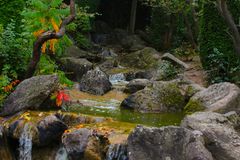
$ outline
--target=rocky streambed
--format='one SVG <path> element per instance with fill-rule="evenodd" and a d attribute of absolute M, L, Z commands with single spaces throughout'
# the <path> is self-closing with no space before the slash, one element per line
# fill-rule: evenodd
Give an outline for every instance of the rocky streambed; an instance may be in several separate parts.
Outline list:
<path fill-rule="evenodd" d="M 134 51 L 122 57 L 112 53 L 106 55 L 111 57 L 105 57 L 104 61 L 94 64 L 90 60 L 94 61 L 99 58 L 94 55 L 79 51 L 75 48 L 70 48 L 77 54 L 68 54 L 75 56 L 80 53 L 79 57 L 66 57 L 62 60 L 64 72 L 71 72 L 70 79 L 77 81 L 72 88 L 66 87 L 59 87 L 59 77 L 55 75 L 48 75 L 36 76 L 25 80 L 18 85 L 16 89 L 6 100 L 0 114 L 0 155 L 2 159 L 41 160 L 116 160 L 238 160 L 240 156 L 240 118 L 239 114 L 240 100 L 240 90 L 238 86 L 227 82 L 212 85 L 206 88 L 195 83 L 184 76 L 184 71 L 189 69 L 189 66 L 169 53 L 162 55 L 152 48 L 142 46 L 140 50 Z M 60 90 L 69 96 L 70 101 L 63 103 L 60 107 L 56 106 L 55 101 L 51 100 L 52 95 Z M 173 77 L 169 78 L 164 71 L 164 67 L 170 64 L 182 71 Z M 106 56 L 105 52 L 101 56 Z"/>

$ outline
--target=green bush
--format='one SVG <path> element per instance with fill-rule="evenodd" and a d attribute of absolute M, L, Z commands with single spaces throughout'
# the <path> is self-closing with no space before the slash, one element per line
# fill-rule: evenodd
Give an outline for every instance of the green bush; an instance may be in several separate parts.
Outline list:
<path fill-rule="evenodd" d="M 170 80 L 176 78 L 177 74 L 178 76 L 179 70 L 180 69 L 178 69 L 168 61 L 164 60 L 163 60 L 158 67 L 157 75 L 156 75 L 157 80 Z"/>
<path fill-rule="evenodd" d="M 91 43 L 89 38 L 89 34 L 92 28 L 91 26 L 91 22 L 95 15 L 96 14 L 93 14 L 87 13 L 87 8 L 78 7 L 77 12 L 76 18 L 75 18 L 74 22 L 70 24 L 67 28 L 67 30 L 73 38 L 77 46 L 78 46 L 81 48 L 89 48 L 91 47 Z"/>
<path fill-rule="evenodd" d="M 38 65 L 37 69 L 35 73 L 35 75 L 41 75 L 56 74 L 58 75 L 60 80 L 60 84 L 66 85 L 68 86 L 72 86 L 73 84 L 74 83 L 67 78 L 66 77 L 64 72 L 60 70 L 58 70 L 58 66 L 56 64 L 53 60 L 51 60 L 49 56 L 45 54 L 44 53 L 41 57 L 40 61 Z"/>
<path fill-rule="evenodd" d="M 0 3 L 0 24 L 2 24 L 5 28 L 11 21 L 11 19 L 15 21 L 16 22 L 16 26 L 20 26 L 22 17 L 21 16 L 20 14 L 24 8 L 25 4 L 25 0 L 1 0 Z M 16 29 L 18 29 L 17 27 Z"/>
<path fill-rule="evenodd" d="M 29 58 L 31 54 L 32 46 L 30 45 L 26 35 L 17 33 L 15 30 L 16 28 L 16 23 L 13 21 L 7 25 L 6 28 L 2 29 L 2 33 L 0 33 L 0 75 L 3 74 L 13 79 L 17 79 L 19 76 L 22 77 L 26 69 L 27 63 Z"/>
<path fill-rule="evenodd" d="M 233 43 L 231 38 L 228 33 L 229 31 L 224 21 L 214 4 L 210 3 L 204 3 L 203 10 L 201 19 L 200 34 L 200 55 L 203 66 L 208 72 L 210 83 L 225 81 L 238 81 L 237 78 L 236 73 L 239 73 L 239 65 L 240 67 L 239 59 L 234 52 Z M 235 19 L 235 22 L 238 22 L 240 15 L 239 9 L 240 7 L 240 1 L 236 0 L 228 1 L 228 5 L 230 10 L 232 14 Z"/>

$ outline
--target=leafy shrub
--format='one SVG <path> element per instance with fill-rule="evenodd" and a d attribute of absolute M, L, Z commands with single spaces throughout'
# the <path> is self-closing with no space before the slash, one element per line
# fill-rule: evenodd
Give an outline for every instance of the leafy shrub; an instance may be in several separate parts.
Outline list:
<path fill-rule="evenodd" d="M 25 71 L 27 64 L 29 58 L 31 54 L 32 47 L 31 47 L 27 38 L 24 34 L 20 34 L 15 31 L 16 25 L 14 21 L 12 21 L 12 22 L 8 24 L 6 28 L 2 29 L 2 33 L 0 33 L 0 74 L 3 74 L 13 79 L 17 79 L 19 75 L 21 77 L 22 77 Z"/>
<path fill-rule="evenodd" d="M 35 74 L 36 75 L 40 75 L 57 74 L 59 76 L 60 82 L 60 83 L 64 85 L 71 86 L 73 85 L 73 82 L 71 81 L 66 77 L 64 72 L 60 70 L 58 70 L 58 67 L 54 61 L 50 59 L 51 58 L 47 55 L 46 54 L 42 55 L 36 71 Z"/>
<path fill-rule="evenodd" d="M 232 38 L 229 36 L 228 29 L 223 19 L 219 13 L 216 7 L 213 3 L 205 3 L 203 7 L 200 30 L 200 55 L 203 66 L 208 72 L 210 84 L 211 83 L 226 81 L 230 81 L 234 82 L 238 81 L 237 78 L 239 71 L 240 62 L 238 56 L 236 56 L 233 46 Z M 231 1 L 228 1 L 228 6 L 236 22 L 240 21 L 239 20 L 240 14 L 239 9 L 240 5 L 240 1 L 235 0 Z"/>
<path fill-rule="evenodd" d="M 158 67 L 157 74 L 157 80 L 169 80 L 173 79 L 178 75 L 179 71 L 176 67 L 169 62 L 170 61 L 163 60 Z"/>
<path fill-rule="evenodd" d="M 91 43 L 89 37 L 89 32 L 90 32 L 92 28 L 91 27 L 91 20 L 94 18 L 95 14 L 93 14 L 87 13 L 87 8 L 79 7 L 77 9 L 77 14 L 75 19 L 74 22 L 69 25 L 68 25 L 67 29 L 68 31 L 74 39 L 74 41 L 77 43 L 75 44 L 81 48 L 89 48 L 91 47 Z"/>
<path fill-rule="evenodd" d="M 1 0 L 0 3 L 0 24 L 2 24 L 5 28 L 11 21 L 11 19 L 15 21 L 16 22 L 16 26 L 20 26 L 21 25 L 21 21 L 22 17 L 21 18 L 20 14 L 23 10 L 25 5 L 25 0 L 9 0 L 11 1 L 5 0 Z M 15 29 L 19 31 L 19 28 L 15 28 Z"/>

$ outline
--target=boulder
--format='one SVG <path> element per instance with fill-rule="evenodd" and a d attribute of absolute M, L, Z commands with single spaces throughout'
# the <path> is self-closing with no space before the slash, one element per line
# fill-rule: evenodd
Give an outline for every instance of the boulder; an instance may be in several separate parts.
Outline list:
<path fill-rule="evenodd" d="M 150 113 L 158 113 L 171 112 L 175 112 L 182 111 L 185 105 L 185 99 L 184 95 L 182 95 L 181 91 L 177 84 L 178 83 L 170 82 L 164 82 L 158 81 L 160 82 L 154 82 L 152 86 L 139 91 L 131 95 L 124 100 L 121 105 L 122 107 L 145 113 L 149 112 Z"/>
<path fill-rule="evenodd" d="M 79 159 L 83 157 L 84 156 L 84 152 L 87 147 L 88 142 L 91 135 L 91 130 L 83 128 L 83 129 L 76 130 L 72 132 L 68 133 L 64 133 L 62 137 L 62 142 L 70 158 L 70 159 L 74 160 L 75 159 Z"/>
<path fill-rule="evenodd" d="M 101 59 L 113 58 L 119 56 L 111 49 L 105 48 L 107 49 L 103 49 L 103 50 L 100 54 L 100 56 L 103 58 Z"/>
<path fill-rule="evenodd" d="M 197 93 L 192 97 L 188 103 L 185 108 L 186 113 L 191 113 L 197 111 L 205 110 L 206 111 L 213 111 L 217 112 L 224 113 L 234 110 L 239 110 L 240 104 L 240 90 L 235 84 L 227 83 L 229 82 L 225 82 L 223 83 L 215 84 L 208 87 L 208 88 L 201 91 Z"/>
<path fill-rule="evenodd" d="M 124 91 L 124 92 L 128 93 L 132 93 L 131 94 L 143 89 L 147 86 L 151 85 L 151 82 L 149 80 L 145 79 L 135 79 L 131 81 L 127 84 L 127 85 Z"/>
<path fill-rule="evenodd" d="M 77 46 L 73 45 L 71 46 L 65 50 L 64 56 L 67 57 L 80 58 L 84 58 L 90 61 L 96 61 L 102 59 L 99 57 L 97 56 L 99 55 L 86 51 L 83 50 L 78 48 Z"/>
<path fill-rule="evenodd" d="M 129 160 L 213 160 L 211 153 L 204 147 L 204 141 L 201 132 L 195 131 L 193 132 L 187 129 L 180 127 L 173 127 L 173 126 L 158 128 L 151 128 L 147 127 L 137 126 L 132 133 L 128 136 L 128 146 L 127 148 L 128 152 Z"/>
<path fill-rule="evenodd" d="M 171 54 L 170 53 L 166 53 L 162 56 L 162 60 L 166 60 L 171 62 L 175 65 L 184 69 L 189 69 L 190 67 L 184 62 L 180 60 Z"/>
<path fill-rule="evenodd" d="M 131 51 L 134 51 L 132 52 L 137 51 L 143 49 L 144 49 L 145 45 L 145 42 L 137 35 L 129 35 L 127 36 L 120 40 L 122 41 L 120 43 L 124 49 Z"/>
<path fill-rule="evenodd" d="M 33 145 L 38 146 L 47 146 L 51 144 L 51 143 L 55 143 L 61 140 L 61 136 L 67 128 L 66 124 L 64 123 L 60 120 L 54 115 L 45 116 L 41 117 L 34 117 L 34 118 L 29 114 L 33 114 L 31 113 L 27 112 L 18 117 L 19 116 L 13 118 L 17 120 L 15 120 L 7 122 L 9 126 L 5 126 L 5 132 L 7 136 L 17 140 L 21 139 L 22 134 L 26 134 L 30 136 L 32 140 Z M 33 122 L 29 122 L 30 119 Z"/>
<path fill-rule="evenodd" d="M 69 72 L 70 73 L 66 75 L 72 80 L 75 81 L 80 81 L 83 75 L 88 71 L 92 69 L 93 69 L 93 64 L 86 59 L 77 58 L 71 57 L 64 57 L 66 58 L 61 58 L 60 62 L 61 60 L 62 67 L 65 72 Z"/>
<path fill-rule="evenodd" d="M 80 160 L 78 159 L 85 160 L 97 160 L 104 159 L 107 151 L 107 147 L 109 144 L 109 140 L 102 135 L 94 135 L 92 130 L 86 129 L 87 128 L 82 128 L 80 129 L 79 129 L 64 133 L 62 137 L 62 142 L 67 152 L 69 160 Z"/>
<path fill-rule="evenodd" d="M 62 135 L 67 128 L 68 128 L 65 123 L 64 123 L 60 120 L 54 115 L 51 115 L 46 117 L 38 123 L 37 128 L 38 128 L 39 142 L 40 145 L 43 146 L 47 145 L 53 142 L 58 142 L 61 138 Z"/>
<path fill-rule="evenodd" d="M 99 69 L 97 67 L 97 69 L 89 71 L 83 76 L 80 82 L 80 90 L 86 92 L 97 95 L 102 95 L 111 90 L 112 85 L 110 81 L 109 80 L 108 75 L 103 72 Z"/>
<path fill-rule="evenodd" d="M 121 65 L 130 67 L 140 69 L 148 69 L 156 67 L 160 58 L 160 54 L 155 49 L 148 47 L 147 47 L 143 49 L 135 52 L 129 53 L 120 58 L 120 63 Z"/>
<path fill-rule="evenodd" d="M 46 101 L 51 94 L 52 93 L 58 89 L 59 81 L 58 76 L 56 75 L 44 75 L 40 76 L 36 76 L 25 80 L 18 85 L 16 89 L 6 100 L 2 109 L 1 116 L 5 116 L 12 115 L 18 112 L 32 108 L 36 109 L 40 107 L 43 102 Z"/>
<path fill-rule="evenodd" d="M 184 127 L 194 130 L 198 130 L 202 132 L 203 134 L 204 139 L 206 143 L 205 145 L 207 148 L 212 154 L 215 160 L 238 160 L 240 156 L 240 137 L 239 135 L 232 125 L 232 123 L 223 115 L 218 113 L 210 112 L 198 112 L 191 115 L 187 116 L 186 116 L 182 122 L 181 126 Z"/>

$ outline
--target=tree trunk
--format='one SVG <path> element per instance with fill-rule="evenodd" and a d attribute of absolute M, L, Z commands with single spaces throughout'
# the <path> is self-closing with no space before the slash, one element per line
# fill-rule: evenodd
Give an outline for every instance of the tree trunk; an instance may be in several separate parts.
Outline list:
<path fill-rule="evenodd" d="M 191 25 L 187 16 L 188 15 L 184 15 L 184 19 L 187 30 L 187 35 L 190 42 L 193 48 L 196 49 L 197 47 L 197 45 L 195 41 L 194 36 Z"/>
<path fill-rule="evenodd" d="M 168 50 L 171 46 L 172 38 L 174 30 L 174 20 L 175 22 L 174 14 L 173 16 L 172 14 L 168 16 L 168 22 L 169 24 L 166 32 L 165 33 L 164 37 L 163 48 L 164 50 Z"/>
<path fill-rule="evenodd" d="M 61 24 L 60 28 L 58 32 L 52 31 L 47 31 L 43 33 L 39 36 L 38 36 L 36 41 L 35 42 L 33 46 L 33 52 L 32 59 L 31 59 L 26 73 L 25 78 L 29 78 L 32 77 L 36 69 L 36 67 L 40 59 L 41 55 L 41 49 L 43 44 L 49 40 L 54 39 L 59 39 L 63 37 L 66 31 L 66 26 L 74 20 L 75 18 L 76 13 L 75 12 L 75 2 L 74 0 L 70 0 L 70 15 L 63 20 Z"/>
<path fill-rule="evenodd" d="M 233 41 L 234 48 L 237 55 L 240 57 L 240 34 L 232 16 L 228 8 L 226 0 L 217 0 L 217 7 L 219 11 L 226 23 L 231 32 L 231 37 Z"/>
<path fill-rule="evenodd" d="M 137 5 L 137 0 L 132 0 L 131 13 L 130 20 L 129 33 L 134 34 L 135 28 L 136 19 Z"/>

